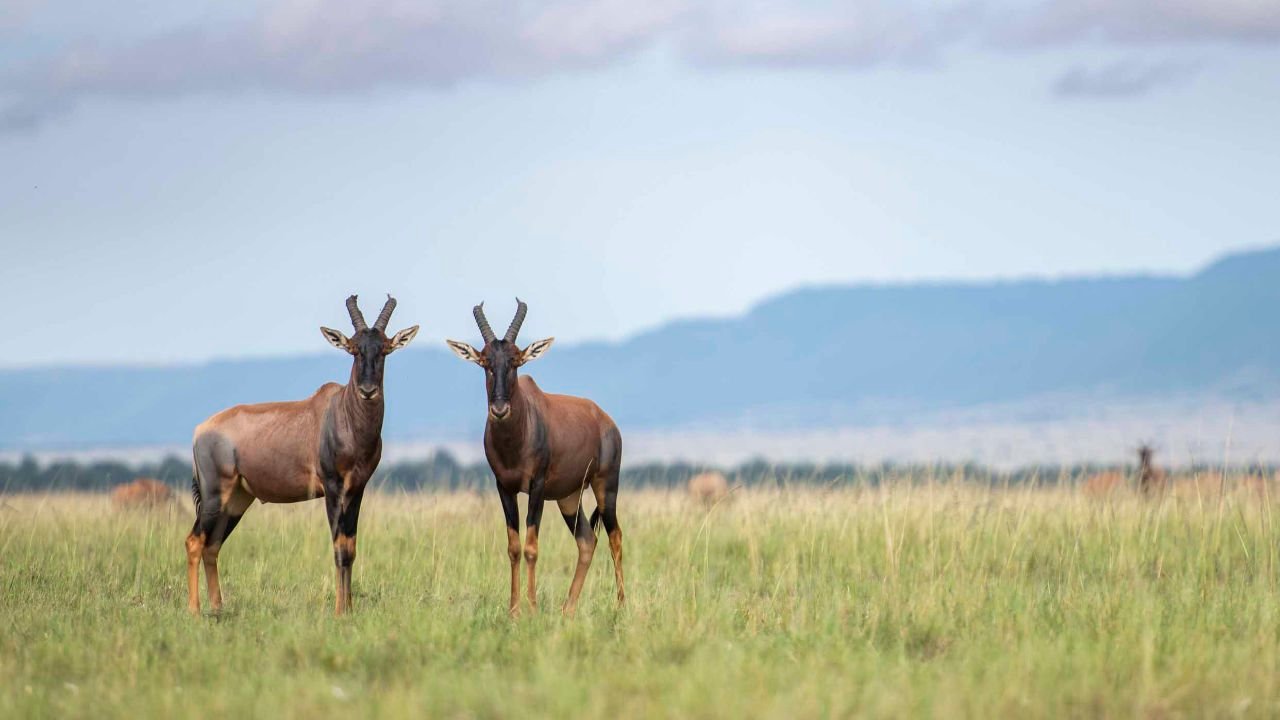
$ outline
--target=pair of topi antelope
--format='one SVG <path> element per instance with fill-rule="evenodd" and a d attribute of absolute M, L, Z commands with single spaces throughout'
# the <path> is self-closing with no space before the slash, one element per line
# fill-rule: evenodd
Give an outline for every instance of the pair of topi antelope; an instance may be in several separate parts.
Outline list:
<path fill-rule="evenodd" d="M 353 295 L 345 301 L 356 334 L 349 338 L 337 330 L 321 327 L 322 334 L 334 346 L 354 356 L 348 384 L 327 383 L 305 401 L 234 406 L 214 415 L 196 427 L 193 439 L 193 494 L 197 519 L 186 541 L 190 611 L 200 612 L 198 569 L 203 562 L 210 605 L 216 613 L 223 606 L 216 563 L 222 546 L 253 501 L 290 503 L 323 497 L 329 521 L 336 569 L 336 613 L 343 614 L 351 609 L 351 570 L 355 559 L 358 521 L 364 490 L 380 459 L 384 410 L 383 381 L 385 356 L 410 344 L 419 329 L 415 325 L 389 337 L 384 333 L 397 302 L 390 296 L 372 327 L 367 325 Z M 472 310 L 485 344 L 479 349 L 451 339 L 447 344 L 460 357 L 484 368 L 489 409 L 484 438 L 485 455 L 495 476 L 506 523 L 511 574 L 510 613 L 518 612 L 520 556 L 526 560 L 528 600 L 536 610 L 536 569 L 541 519 L 545 501 L 555 501 L 578 546 L 578 563 L 563 610 L 573 613 L 596 547 L 596 530 L 602 522 L 608 534 L 620 604 L 624 599 L 621 532 L 616 515 L 622 440 L 614 421 L 593 402 L 581 398 L 543 393 L 529 376 L 517 376 L 518 368 L 546 352 L 554 338 L 539 340 L 520 350 L 515 342 L 528 307 L 517 299 L 518 311 L 503 338 L 497 339 L 479 305 Z M 521 543 L 516 495 L 529 494 L 525 539 Z M 589 523 L 580 508 L 581 493 L 590 486 L 597 504 Z"/>

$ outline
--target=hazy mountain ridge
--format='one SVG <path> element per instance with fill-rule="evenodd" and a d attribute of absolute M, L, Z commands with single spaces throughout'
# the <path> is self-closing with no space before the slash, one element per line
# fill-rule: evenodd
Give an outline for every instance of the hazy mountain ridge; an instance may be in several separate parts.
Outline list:
<path fill-rule="evenodd" d="M 739 318 L 678 321 L 620 342 L 558 346 L 527 369 L 546 391 L 591 395 L 626 428 L 661 429 L 697 425 L 799 428 L 816 425 L 878 423 L 940 410 L 1075 395 L 1124 399 L 1196 395 L 1253 401 L 1280 396 L 1280 328 L 1269 318 L 1280 301 L 1280 248 L 1229 256 L 1188 277 L 1141 276 L 967 283 L 831 286 L 802 289 L 766 300 Z M 321 351 L 314 355 L 165 367 L 56 368 L 0 371 L 0 448 L 184 443 L 196 423 L 217 410 L 237 403 L 304 398 L 327 381 L 346 381 L 350 360 L 338 352 Z M 484 392 L 479 370 L 422 341 L 387 360 L 388 439 L 453 438 L 478 435 L 483 423 Z"/>

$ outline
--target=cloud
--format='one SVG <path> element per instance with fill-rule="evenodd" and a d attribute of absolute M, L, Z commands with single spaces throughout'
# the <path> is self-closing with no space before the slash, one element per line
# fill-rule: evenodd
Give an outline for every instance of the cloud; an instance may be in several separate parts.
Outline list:
<path fill-rule="evenodd" d="M 196 22 L 130 42 L 111 44 L 110 38 L 46 43 L 61 49 L 0 75 L 0 131 L 29 130 L 91 98 L 158 99 L 187 95 L 259 92 L 301 95 L 358 94 L 398 87 L 442 88 L 477 79 L 516 80 L 614 64 L 645 48 L 661 46 L 702 67 L 747 65 L 864 67 L 930 62 L 959 45 L 1008 52 L 1102 44 L 1155 46 L 1207 42 L 1270 43 L 1280 41 L 1280 2 L 1268 0 L 957 0 L 948 4 L 923 4 L 906 0 L 858 0 L 827 4 L 798 0 L 560 0 L 514 3 L 488 0 L 265 0 L 257 14 L 240 20 Z M 1069 70 L 1054 86 L 1062 95 L 1133 96 L 1180 74 L 1158 65 Z M 20 0 L 23 18 L 60 0 Z"/>
<path fill-rule="evenodd" d="M 1053 83 L 1053 92 L 1057 95 L 1070 98 L 1125 98 L 1143 95 L 1160 86 L 1175 84 L 1188 80 L 1199 68 L 1198 64 L 1172 61 L 1153 63 L 1147 63 L 1131 60 L 1127 60 L 1092 68 L 1081 66 L 1070 68 Z"/>
<path fill-rule="evenodd" d="M 46 120 L 68 113 L 72 109 L 69 104 L 56 98 L 34 95 L 0 109 L 0 134 L 28 133 L 36 131 Z"/>
<path fill-rule="evenodd" d="M 43 2 L 43 0 L 7 0 L 0 4 L 0 31 L 15 29 L 20 29 L 26 25 L 31 17 Z"/>
<path fill-rule="evenodd" d="M 1011 13 L 1002 25 L 994 29 L 996 37 L 1008 43 L 1031 46 L 1066 45 L 1083 41 L 1097 41 L 1129 45 L 1201 42 L 1274 43 L 1280 40 L 1280 4 L 1274 0 L 1047 0 Z"/>
<path fill-rule="evenodd" d="M 820 8 L 783 3 L 750 6 L 746 9 L 726 9 L 703 14 L 686 37 L 685 50 L 687 55 L 704 62 L 723 65 L 746 64 L 788 66 L 843 66 L 862 67 L 887 63 L 913 64 L 930 59 L 936 52 L 964 34 L 963 11 L 936 8 L 929 10 L 890 0 L 865 0 Z"/>

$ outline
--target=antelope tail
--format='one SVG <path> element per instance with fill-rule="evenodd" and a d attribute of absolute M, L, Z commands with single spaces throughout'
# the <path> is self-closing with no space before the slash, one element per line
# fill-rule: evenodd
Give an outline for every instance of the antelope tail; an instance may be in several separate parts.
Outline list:
<path fill-rule="evenodd" d="M 202 495 L 197 472 L 193 470 L 192 485 L 192 497 L 195 509 L 198 515 L 202 501 Z"/>

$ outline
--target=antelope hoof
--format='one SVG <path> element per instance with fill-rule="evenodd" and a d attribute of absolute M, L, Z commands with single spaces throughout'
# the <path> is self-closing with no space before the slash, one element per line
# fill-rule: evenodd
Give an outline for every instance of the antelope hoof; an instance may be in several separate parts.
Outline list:
<path fill-rule="evenodd" d="M 573 604 L 567 603 L 562 606 L 561 611 L 563 617 L 569 618 L 573 618 L 576 614 L 576 606 Z"/>

